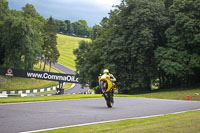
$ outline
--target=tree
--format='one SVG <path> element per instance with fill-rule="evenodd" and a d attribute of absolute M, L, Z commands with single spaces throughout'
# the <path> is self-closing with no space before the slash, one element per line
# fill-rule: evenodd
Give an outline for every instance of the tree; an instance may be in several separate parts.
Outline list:
<path fill-rule="evenodd" d="M 89 37 L 90 34 L 90 30 L 88 26 L 86 21 L 84 20 L 79 20 L 77 21 L 72 23 L 72 25 L 74 32 L 75 35 L 83 37 Z"/>
<path fill-rule="evenodd" d="M 51 17 L 50 17 L 44 28 L 44 32 L 43 36 L 44 42 L 43 47 L 42 45 L 44 60 L 45 58 L 44 66 L 43 70 L 45 70 L 46 63 L 49 62 L 50 66 L 52 65 L 50 64 L 57 62 L 58 59 L 60 55 L 58 49 L 57 50 L 56 29 L 56 24 L 53 18 Z"/>
<path fill-rule="evenodd" d="M 151 81 L 155 78 L 157 73 L 156 64 L 154 60 L 154 51 L 157 46 L 161 41 L 158 37 L 159 34 L 162 34 L 157 30 L 164 26 L 167 21 L 166 13 L 163 1 L 141 0 L 129 0 L 122 2 L 119 8 L 121 12 L 110 12 L 110 23 L 109 27 L 113 27 L 109 34 L 113 34 L 109 40 L 111 41 L 106 45 L 107 49 L 111 46 L 112 50 L 108 49 L 106 59 L 108 61 L 107 63 L 110 67 L 116 71 L 116 77 L 120 80 L 119 87 L 121 88 L 125 88 L 132 92 L 146 90 L 151 90 Z M 120 73 L 117 72 L 120 71 Z"/>
<path fill-rule="evenodd" d="M 55 23 L 56 21 L 57 31 L 59 31 L 59 33 L 61 33 L 66 34 L 68 29 L 67 24 L 66 25 L 65 21 L 61 20 L 56 20 Z"/>
<path fill-rule="evenodd" d="M 4 60 L 5 56 L 5 49 L 2 45 L 2 40 L 3 42 L 2 37 L 2 32 L 3 34 L 2 28 L 3 28 L 6 17 L 9 16 L 8 1 L 4 0 L 0 0 L 0 65 L 4 64 L 3 58 Z"/>
<path fill-rule="evenodd" d="M 88 83 L 88 79 L 87 78 L 83 78 L 89 76 L 89 72 L 88 74 L 89 71 L 87 70 L 89 65 L 88 64 L 89 62 L 87 61 L 89 61 L 87 57 L 88 57 L 88 54 L 90 50 L 90 46 L 91 44 L 85 41 L 80 41 L 79 46 L 80 47 L 76 49 L 72 52 L 76 55 L 76 61 L 75 59 L 76 65 L 76 67 L 78 71 L 77 70 L 77 75 L 79 78 L 79 82 L 82 84 L 86 84 Z"/>
<path fill-rule="evenodd" d="M 171 5 L 172 5 L 174 0 L 164 0 L 165 6 L 167 10 Z"/>
<path fill-rule="evenodd" d="M 1 6 L 0 11 L 0 19 L 1 21 L 5 19 L 6 15 L 8 15 L 9 10 L 8 7 L 8 1 L 6 0 L 0 0 L 0 8 Z"/>
<path fill-rule="evenodd" d="M 96 25 L 92 27 L 90 38 L 93 40 L 95 40 L 98 36 L 98 31 L 100 28 L 100 26 L 98 25 Z"/>
<path fill-rule="evenodd" d="M 89 37 L 90 35 L 91 28 L 89 27 L 88 26 L 86 21 L 84 20 L 79 20 L 72 23 L 71 24 L 70 20 L 64 20 L 66 21 L 60 20 L 55 20 L 57 28 L 57 32 L 60 33 L 70 35 L 84 37 Z"/>
<path fill-rule="evenodd" d="M 41 44 L 40 35 L 39 35 L 37 30 L 34 30 L 32 26 L 30 21 L 27 19 L 19 16 L 16 18 L 10 18 L 6 20 L 3 29 L 3 40 L 2 44 L 5 49 L 5 53 L 4 64 L 8 66 L 8 67 L 21 68 L 28 69 L 32 69 L 34 64 L 37 63 L 37 57 L 40 56 L 41 48 Z"/>
<path fill-rule="evenodd" d="M 199 28 L 200 20 L 199 10 L 200 1 L 192 0 L 183 1 L 181 0 L 175 0 L 169 8 L 170 17 L 171 19 L 171 23 L 170 27 L 166 30 L 167 43 L 165 47 L 159 47 L 156 52 L 156 58 L 159 63 L 158 68 L 163 74 L 162 78 L 160 79 L 162 82 L 162 86 L 178 86 L 185 85 L 189 86 L 199 82 L 200 78 L 199 79 L 200 69 L 200 45 L 199 47 L 200 41 L 200 26 Z"/>
<path fill-rule="evenodd" d="M 67 29 L 66 34 L 71 35 L 72 35 L 73 31 L 73 28 L 71 24 L 70 20 L 65 20 L 66 26 L 67 24 Z"/>
<path fill-rule="evenodd" d="M 40 31 L 40 35 L 43 31 L 44 25 L 46 21 L 36 10 L 33 5 L 29 4 L 26 4 L 25 7 L 22 7 L 23 12 L 23 16 L 26 18 L 31 20 L 32 22 L 32 26 L 38 30 Z"/>
<path fill-rule="evenodd" d="M 35 11 L 33 6 L 29 6 L 28 4 L 22 9 L 27 9 L 22 12 L 20 11 L 11 10 L 9 16 L 5 19 L 3 23 L 3 27 L 1 29 L 2 34 L 1 38 L 2 42 L 1 44 L 5 51 L 3 60 L 5 66 L 17 68 L 32 69 L 34 64 L 38 62 L 37 56 L 38 58 L 41 54 L 41 46 L 42 42 L 40 34 L 41 33 L 40 26 L 36 26 L 36 23 L 41 21 L 40 20 L 36 18 L 39 17 L 36 11 Z M 37 15 L 33 16 L 28 16 L 28 14 L 37 14 Z"/>

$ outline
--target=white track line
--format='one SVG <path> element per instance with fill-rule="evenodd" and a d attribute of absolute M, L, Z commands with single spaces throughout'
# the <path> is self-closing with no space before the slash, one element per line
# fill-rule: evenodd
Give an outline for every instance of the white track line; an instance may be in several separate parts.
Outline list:
<path fill-rule="evenodd" d="M 149 116 L 137 117 L 129 118 L 121 119 L 113 120 L 103 121 L 90 123 L 80 124 L 67 126 L 59 127 L 44 129 L 31 131 L 21 132 L 22 133 L 30 133 L 39 132 L 52 130 L 64 128 L 75 127 L 90 125 L 99 124 L 111 122 L 115 122 L 125 120 L 129 120 L 140 119 L 154 117 L 167 115 L 172 114 L 176 114 L 183 113 L 191 111 L 196 111 L 200 110 L 200 109 L 194 109 L 196 110 L 191 110 L 176 112 L 167 114 L 153 115 Z"/>

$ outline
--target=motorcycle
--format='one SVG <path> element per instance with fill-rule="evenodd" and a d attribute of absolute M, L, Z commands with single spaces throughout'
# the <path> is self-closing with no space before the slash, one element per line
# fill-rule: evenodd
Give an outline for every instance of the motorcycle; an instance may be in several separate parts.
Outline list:
<path fill-rule="evenodd" d="M 111 108 L 113 105 L 114 101 L 113 97 L 114 89 L 116 89 L 114 84 L 111 80 L 111 77 L 108 75 L 102 75 L 101 77 L 101 74 L 98 78 L 99 80 L 99 87 L 106 101 L 107 105 L 107 107 Z"/>

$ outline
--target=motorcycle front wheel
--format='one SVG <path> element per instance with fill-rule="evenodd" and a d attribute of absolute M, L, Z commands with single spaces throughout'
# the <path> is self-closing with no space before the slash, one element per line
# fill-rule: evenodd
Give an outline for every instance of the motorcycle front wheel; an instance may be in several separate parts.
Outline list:
<path fill-rule="evenodd" d="M 105 93 L 108 86 L 106 81 L 101 81 L 100 84 L 100 88 L 102 93 Z"/>

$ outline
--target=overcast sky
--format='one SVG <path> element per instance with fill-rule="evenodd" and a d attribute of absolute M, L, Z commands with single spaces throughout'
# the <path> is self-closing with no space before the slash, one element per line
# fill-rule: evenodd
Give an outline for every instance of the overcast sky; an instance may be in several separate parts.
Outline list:
<path fill-rule="evenodd" d="M 21 7 L 25 6 L 26 2 L 27 3 L 33 4 L 36 9 L 43 17 L 48 18 L 51 16 L 56 19 L 63 20 L 69 20 L 72 22 L 82 19 L 86 20 L 87 21 L 89 26 L 92 26 L 96 24 L 99 24 L 103 17 L 108 17 L 108 15 L 109 11 L 113 9 L 112 5 L 119 5 L 121 0 L 8 0 L 9 2 L 9 7 L 10 9 L 14 9 L 21 10 Z"/>

